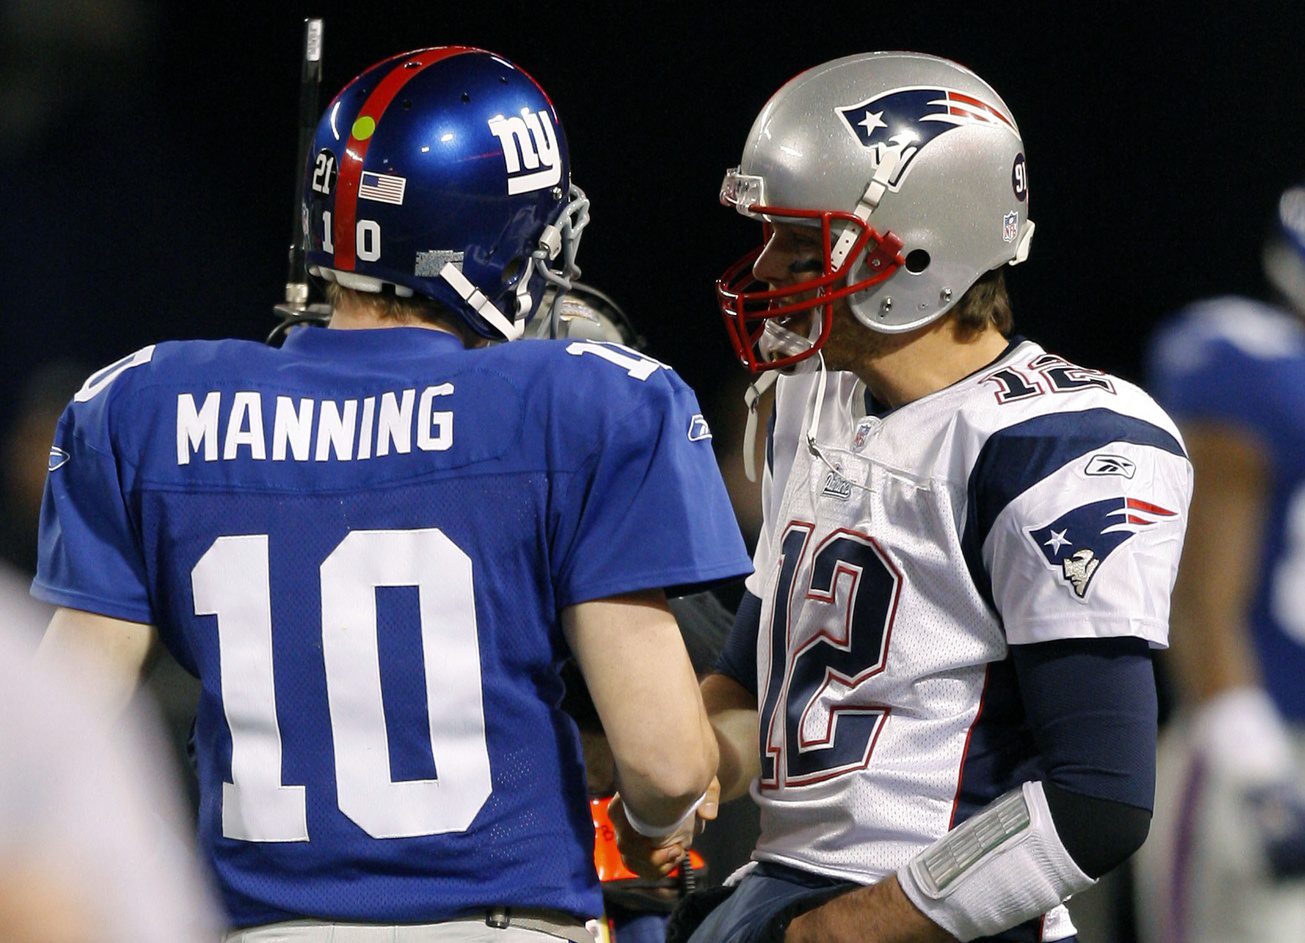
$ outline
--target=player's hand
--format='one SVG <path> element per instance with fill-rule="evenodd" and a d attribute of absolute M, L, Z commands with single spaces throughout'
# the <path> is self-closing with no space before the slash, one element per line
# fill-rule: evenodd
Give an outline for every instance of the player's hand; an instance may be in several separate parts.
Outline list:
<path fill-rule="evenodd" d="M 869 940 L 900 943 L 955 943 L 955 938 L 919 911 L 902 890 L 894 875 L 877 884 L 863 887 L 833 887 L 794 901 L 773 919 L 768 934 L 761 937 L 762 943 L 778 942 L 782 928 L 782 943 L 858 943 Z"/>
<path fill-rule="evenodd" d="M 1270 873 L 1275 879 L 1286 880 L 1305 876 L 1305 793 L 1295 782 L 1289 780 L 1249 790 L 1245 793 L 1247 805 L 1259 830 L 1265 857 Z"/>
<path fill-rule="evenodd" d="M 702 832 L 707 822 L 715 819 L 718 815 L 720 782 L 713 776 L 705 797 L 695 813 L 675 832 L 665 837 L 654 839 L 640 834 L 629 824 L 619 792 L 614 796 L 607 811 L 615 829 L 618 849 L 626 866 L 638 876 L 645 879 L 658 879 L 666 877 L 676 868 L 687 853 L 695 837 Z"/>
<path fill-rule="evenodd" d="M 1203 702 L 1193 714 L 1191 725 L 1194 749 L 1204 762 L 1213 781 L 1239 798 L 1249 828 L 1257 838 L 1264 867 L 1271 877 L 1282 880 L 1305 877 L 1305 790 L 1300 784 L 1301 774 L 1286 727 L 1271 701 L 1259 688 L 1233 688 Z"/>

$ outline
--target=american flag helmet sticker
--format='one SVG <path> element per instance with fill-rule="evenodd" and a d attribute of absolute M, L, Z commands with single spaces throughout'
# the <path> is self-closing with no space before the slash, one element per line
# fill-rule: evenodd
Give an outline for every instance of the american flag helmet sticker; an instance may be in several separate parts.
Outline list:
<path fill-rule="evenodd" d="M 361 175 L 358 192 L 358 198 L 396 205 L 403 205 L 406 183 L 406 178 L 399 176 L 364 171 Z"/>

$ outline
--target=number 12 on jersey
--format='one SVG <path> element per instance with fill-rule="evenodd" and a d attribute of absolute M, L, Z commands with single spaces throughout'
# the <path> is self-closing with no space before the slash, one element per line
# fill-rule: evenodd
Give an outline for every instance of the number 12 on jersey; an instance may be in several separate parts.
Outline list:
<path fill-rule="evenodd" d="M 466 830 L 492 792 L 485 729 L 471 559 L 439 530 L 353 531 L 321 562 L 321 642 L 336 772 L 336 803 L 343 814 L 374 838 L 411 837 Z M 260 842 L 308 841 L 306 786 L 283 784 L 281 724 L 277 712 L 267 534 L 219 537 L 191 570 L 196 616 L 216 616 L 223 706 L 231 734 L 231 782 L 222 783 L 223 837 Z M 429 731 L 438 779 L 395 781 L 391 776 L 379 664 L 376 589 L 396 586 L 417 587 Z"/>
<path fill-rule="evenodd" d="M 792 521 L 784 531 L 769 627 L 770 663 L 764 698 L 760 706 L 761 766 L 760 784 L 763 789 L 817 783 L 867 766 L 882 724 L 891 709 L 867 701 L 865 685 L 884 670 L 902 581 L 901 574 L 870 536 L 843 529 L 832 532 L 810 554 L 810 575 L 804 588 L 797 585 L 797 575 L 805 569 L 813 524 Z M 820 627 L 796 647 L 792 644 L 794 592 L 804 592 L 803 614 L 816 613 Z"/>

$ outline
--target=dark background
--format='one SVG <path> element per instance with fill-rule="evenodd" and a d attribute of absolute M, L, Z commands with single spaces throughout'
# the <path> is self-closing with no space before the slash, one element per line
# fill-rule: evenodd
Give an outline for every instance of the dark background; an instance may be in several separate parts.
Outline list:
<path fill-rule="evenodd" d="M 592 197 L 594 219 L 579 256 L 586 279 L 614 295 L 636 319 L 655 353 L 678 368 L 711 409 L 723 378 L 737 375 L 713 306 L 712 281 L 756 236 L 755 228 L 715 202 L 722 170 L 737 161 L 749 125 L 769 94 L 793 73 L 825 59 L 866 49 L 919 49 L 955 58 L 973 68 L 1001 93 L 1023 130 L 1031 175 L 1032 256 L 1010 278 L 1019 329 L 1073 360 L 1138 379 L 1145 337 L 1161 314 L 1208 292 L 1260 292 L 1259 245 L 1278 191 L 1305 174 L 1305 69 L 1301 49 L 1305 7 L 1298 2 L 1227 5 L 1042 3 L 900 4 L 866 3 L 588 6 L 538 2 L 185 4 L 143 0 L 0 2 L 0 222 L 4 352 L 0 368 L 0 431 L 11 418 L 25 383 L 43 363 L 71 356 L 90 369 L 160 338 L 263 336 L 271 325 L 270 306 L 281 297 L 296 184 L 294 153 L 301 20 L 307 14 L 326 17 L 323 107 L 338 88 L 372 62 L 402 49 L 446 43 L 482 44 L 522 64 L 552 94 L 570 140 L 575 178 Z"/>

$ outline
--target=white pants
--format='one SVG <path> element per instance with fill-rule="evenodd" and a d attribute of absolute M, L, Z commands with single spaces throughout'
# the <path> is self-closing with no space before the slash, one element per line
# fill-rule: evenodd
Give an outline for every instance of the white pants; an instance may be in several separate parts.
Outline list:
<path fill-rule="evenodd" d="M 231 932 L 225 938 L 225 943 L 559 943 L 559 937 L 539 931 L 514 927 L 498 928 L 488 926 L 481 920 L 454 921 L 431 924 L 390 926 L 386 925 L 368 925 L 299 920 L 248 928 Z"/>
<path fill-rule="evenodd" d="M 1137 914 L 1142 941 L 1153 943 L 1297 943 L 1305 939 L 1305 880 L 1275 882 L 1268 878 L 1255 830 L 1236 790 L 1194 761 L 1184 718 L 1176 717 L 1166 730 L 1159 743 L 1155 810 L 1147 841 L 1135 859 Z M 1305 761 L 1305 735 L 1297 735 L 1298 756 Z"/>

